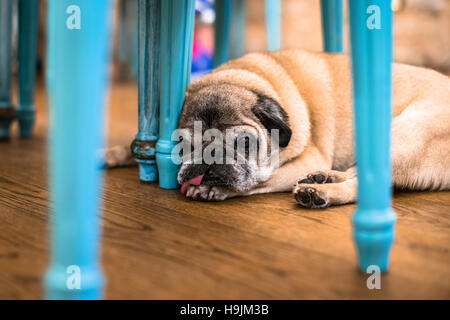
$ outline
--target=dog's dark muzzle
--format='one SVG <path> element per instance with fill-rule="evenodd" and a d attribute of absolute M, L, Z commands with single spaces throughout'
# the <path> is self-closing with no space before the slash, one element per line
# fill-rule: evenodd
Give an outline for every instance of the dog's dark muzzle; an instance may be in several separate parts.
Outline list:
<path fill-rule="evenodd" d="M 210 186 L 220 186 L 235 187 L 239 179 L 246 178 L 244 177 L 240 177 L 239 172 L 235 167 L 235 165 L 227 164 L 213 164 L 209 165 L 205 164 L 191 164 L 186 166 L 182 172 L 179 181 L 181 184 L 194 178 L 203 175 L 202 184 Z"/>

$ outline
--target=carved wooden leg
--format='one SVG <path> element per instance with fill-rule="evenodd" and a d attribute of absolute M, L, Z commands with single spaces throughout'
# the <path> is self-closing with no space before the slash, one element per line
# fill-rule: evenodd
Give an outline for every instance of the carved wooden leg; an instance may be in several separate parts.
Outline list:
<path fill-rule="evenodd" d="M 342 0 L 321 0 L 322 34 L 323 32 L 323 46 L 325 52 L 332 52 L 343 53 L 343 5 Z"/>
<path fill-rule="evenodd" d="M 51 123 L 49 135 L 50 182 L 51 196 L 53 203 L 50 228 L 51 260 L 45 279 L 46 298 L 54 299 L 96 299 L 102 297 L 103 278 L 99 265 L 99 235 L 100 193 L 102 182 L 98 152 L 103 144 L 103 129 L 104 109 L 108 84 L 110 22 L 112 0 L 50 0 L 48 4 L 49 34 L 47 85 L 49 93 L 49 108 Z"/>
<path fill-rule="evenodd" d="M 392 94 L 391 79 L 392 47 L 392 24 L 391 1 L 387 0 L 372 1 L 368 0 L 349 0 L 353 75 L 355 124 L 356 159 L 358 176 L 358 207 L 353 217 L 354 237 L 359 257 L 360 268 L 364 271 L 371 265 L 376 265 L 383 271 L 388 269 L 389 255 L 394 236 L 395 214 L 391 208 L 391 179 L 390 134 Z"/>
<path fill-rule="evenodd" d="M 11 76 L 12 54 L 12 10 L 13 0 L 2 0 L 0 3 L 0 140 L 6 139 L 10 139 L 10 128 L 11 122 L 15 119 L 16 113 L 11 98 L 11 82 L 12 74 Z"/>
<path fill-rule="evenodd" d="M 214 25 L 214 35 L 215 37 L 214 42 L 215 46 L 214 51 L 213 66 L 215 68 L 228 61 L 230 54 L 230 36 L 232 5 L 232 0 L 215 0 L 215 9 L 216 17 Z"/>
<path fill-rule="evenodd" d="M 138 0 L 120 0 L 119 7 L 120 7 L 119 28 L 118 53 L 119 71 L 119 79 L 124 80 L 129 80 L 131 75 L 132 76 L 137 79 L 138 75 L 138 27 L 137 23 L 138 19 Z"/>
<path fill-rule="evenodd" d="M 39 0 L 21 0 L 18 2 L 19 14 L 19 94 L 20 103 L 17 111 L 19 124 L 20 134 L 23 137 L 31 137 L 35 119 L 35 107 L 34 102 L 35 84 L 37 45 L 38 22 L 39 10 Z"/>
<path fill-rule="evenodd" d="M 132 151 L 135 156 L 140 168 L 140 179 L 147 182 L 157 180 L 157 173 L 155 155 L 156 155 L 155 146 L 158 136 L 158 120 L 160 100 L 159 99 L 160 76 L 159 72 L 160 58 L 160 28 L 161 0 L 139 0 L 139 14 L 138 18 L 139 32 L 139 71 L 138 75 L 139 95 L 139 131 L 135 139 L 132 144 Z"/>
<path fill-rule="evenodd" d="M 171 140 L 172 133 L 177 128 L 179 116 L 183 103 L 185 94 L 185 90 L 189 82 L 192 56 L 193 31 L 194 27 L 195 11 L 195 0 L 187 0 L 183 1 L 173 0 L 163 0 L 161 3 L 161 34 L 160 69 L 161 80 L 160 87 L 160 136 L 156 146 L 156 158 L 159 176 L 159 183 L 162 188 L 173 189 L 178 187 L 177 176 L 179 165 L 174 162 L 171 155 L 173 147 L 178 143 Z"/>
<path fill-rule="evenodd" d="M 129 76 L 129 71 L 128 50 L 129 52 L 128 41 L 129 37 L 128 32 L 127 9 L 127 0 L 120 0 L 119 4 L 120 10 L 119 23 L 118 21 L 119 26 L 118 37 L 118 46 L 117 50 L 118 50 L 117 56 L 119 65 L 118 74 L 120 80 L 126 80 Z"/>
<path fill-rule="evenodd" d="M 265 0 L 265 11 L 266 21 L 267 43 L 267 47 L 269 51 L 279 50 L 281 47 L 282 32 L 281 31 L 281 0 Z"/>
<path fill-rule="evenodd" d="M 138 67 L 139 63 L 138 52 L 139 51 L 138 46 L 138 37 L 139 39 L 138 30 L 138 18 L 139 14 L 138 9 L 138 0 L 126 0 L 130 2 L 131 2 L 131 18 L 132 26 L 131 24 L 132 42 L 131 55 L 130 59 L 131 63 L 131 68 L 134 79 L 138 79 Z"/>

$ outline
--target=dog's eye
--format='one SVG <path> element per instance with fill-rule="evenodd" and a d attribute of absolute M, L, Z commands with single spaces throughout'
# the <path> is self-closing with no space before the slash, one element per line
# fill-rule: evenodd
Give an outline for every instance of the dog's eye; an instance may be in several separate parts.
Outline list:
<path fill-rule="evenodd" d="M 183 158 L 184 152 L 183 153 L 183 148 L 181 148 L 179 152 L 179 156 L 182 158 Z M 182 143 L 183 141 L 183 137 L 181 136 L 179 136 L 179 143 Z"/>
<path fill-rule="evenodd" d="M 246 137 L 241 137 L 237 138 L 234 142 L 234 149 L 238 151 L 238 147 L 241 148 L 243 147 L 244 150 L 241 150 L 248 154 L 250 150 L 250 148 L 251 142 L 249 137 L 248 136 Z"/>
<path fill-rule="evenodd" d="M 236 149 L 238 148 L 238 140 L 240 140 L 239 143 L 239 145 L 243 146 L 242 145 L 242 141 L 243 143 L 243 144 L 246 150 L 248 150 L 250 145 L 250 141 L 249 137 L 242 137 L 244 138 L 239 138 L 234 141 L 234 148 Z"/>
<path fill-rule="evenodd" d="M 244 139 L 245 147 L 246 151 L 248 151 L 250 146 L 250 141 L 249 137 L 245 137 Z"/>

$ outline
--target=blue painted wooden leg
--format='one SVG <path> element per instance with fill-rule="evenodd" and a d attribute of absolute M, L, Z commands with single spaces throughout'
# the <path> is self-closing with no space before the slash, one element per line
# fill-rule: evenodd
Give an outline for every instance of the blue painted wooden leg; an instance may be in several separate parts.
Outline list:
<path fill-rule="evenodd" d="M 119 28 L 118 51 L 119 73 L 119 79 L 127 79 L 129 70 L 128 59 L 128 49 L 129 51 L 128 42 L 128 32 L 127 23 L 128 25 L 127 16 L 127 0 L 120 0 L 120 7 Z"/>
<path fill-rule="evenodd" d="M 390 149 L 391 96 L 392 26 L 391 0 L 385 0 L 373 1 L 369 0 L 349 0 L 354 96 L 356 153 L 358 176 L 358 207 L 353 217 L 354 237 L 359 257 L 359 266 L 364 272 L 369 265 L 377 265 L 383 271 L 388 269 L 389 255 L 394 236 L 395 214 L 391 208 L 391 172 Z M 379 29 L 369 29 L 369 24 L 372 28 L 374 24 L 373 16 L 380 19 Z"/>
<path fill-rule="evenodd" d="M 9 139 L 10 137 L 10 125 L 17 115 L 11 99 L 11 82 L 12 74 L 11 76 L 12 54 L 12 7 L 13 3 L 12 0 L 2 0 L 0 3 L 0 140 Z"/>
<path fill-rule="evenodd" d="M 38 22 L 39 10 L 39 0 L 21 0 L 18 2 L 19 14 L 19 95 L 20 103 L 17 111 L 19 124 L 20 135 L 25 138 L 31 136 L 35 118 L 35 109 L 34 100 L 36 67 L 37 45 Z"/>
<path fill-rule="evenodd" d="M 322 34 L 323 32 L 323 46 L 325 52 L 330 52 L 343 53 L 343 5 L 342 0 L 321 0 Z"/>
<path fill-rule="evenodd" d="M 181 1 L 175 0 L 161 0 L 161 30 L 160 73 L 161 77 L 160 90 L 160 137 L 156 146 L 156 158 L 159 176 L 159 183 L 162 188 L 173 189 L 178 187 L 177 178 L 179 167 L 173 160 L 171 155 L 173 147 L 179 142 L 171 140 L 172 133 L 177 128 L 179 116 L 183 103 L 185 94 L 185 90 L 189 82 L 192 57 L 192 49 L 194 25 L 195 13 L 195 0 L 189 0 Z"/>
<path fill-rule="evenodd" d="M 119 63 L 119 77 L 122 79 L 129 79 L 130 75 L 137 79 L 138 75 L 138 27 L 137 23 L 138 17 L 138 0 L 121 0 L 120 4 L 119 31 L 118 57 Z"/>
<path fill-rule="evenodd" d="M 230 54 L 232 59 L 240 57 L 245 54 L 245 41 L 246 19 L 245 0 L 233 0 L 232 11 L 231 37 L 230 50 Z"/>
<path fill-rule="evenodd" d="M 49 65 L 47 73 L 51 125 L 49 134 L 50 184 L 53 205 L 50 228 L 51 258 L 50 265 L 45 278 L 46 297 L 53 299 L 96 299 L 102 297 L 103 278 L 99 265 L 99 237 L 100 193 L 102 182 L 100 163 L 97 154 L 103 143 L 103 130 L 104 109 L 108 84 L 109 48 L 111 5 L 111 0 L 49 0 L 49 31 L 48 59 Z M 76 12 L 80 13 L 80 29 L 68 29 L 77 25 Z"/>
<path fill-rule="evenodd" d="M 131 67 L 134 78 L 137 79 L 138 77 L 138 67 L 139 63 L 138 52 L 138 36 L 139 38 L 138 31 L 138 0 L 133 0 L 131 1 L 132 11 L 132 16 L 131 14 L 132 22 L 132 39 L 131 62 Z"/>
<path fill-rule="evenodd" d="M 139 32 L 139 75 L 138 79 L 139 91 L 139 131 L 131 147 L 136 159 L 139 164 L 141 181 L 157 181 L 157 173 L 155 155 L 156 155 L 155 146 L 158 136 L 158 118 L 160 101 L 159 100 L 159 90 L 160 76 L 159 72 L 160 58 L 160 17 L 161 11 L 160 0 L 139 0 L 139 14 L 138 18 Z"/>
<path fill-rule="evenodd" d="M 267 43 L 267 47 L 269 51 L 273 51 L 281 49 L 282 29 L 281 20 L 281 0 L 265 0 L 265 11 L 266 21 Z"/>
<path fill-rule="evenodd" d="M 213 64 L 214 68 L 215 68 L 228 61 L 230 53 L 230 36 L 231 20 L 232 4 L 232 0 L 215 0 L 215 11 L 216 15 L 214 27 L 215 29 L 215 37 L 214 41 L 215 45 L 214 52 Z"/>

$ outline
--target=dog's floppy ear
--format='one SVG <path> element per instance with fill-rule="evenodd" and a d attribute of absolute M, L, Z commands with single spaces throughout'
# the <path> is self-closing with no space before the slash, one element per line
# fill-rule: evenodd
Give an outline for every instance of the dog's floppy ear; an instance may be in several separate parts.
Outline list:
<path fill-rule="evenodd" d="M 256 104 L 252 107 L 252 111 L 261 123 L 269 132 L 273 129 L 279 129 L 279 147 L 286 147 L 290 140 L 292 135 L 292 131 L 288 123 L 288 116 L 279 104 L 279 103 L 272 99 L 266 96 L 259 93 L 255 92 L 258 98 Z"/>

